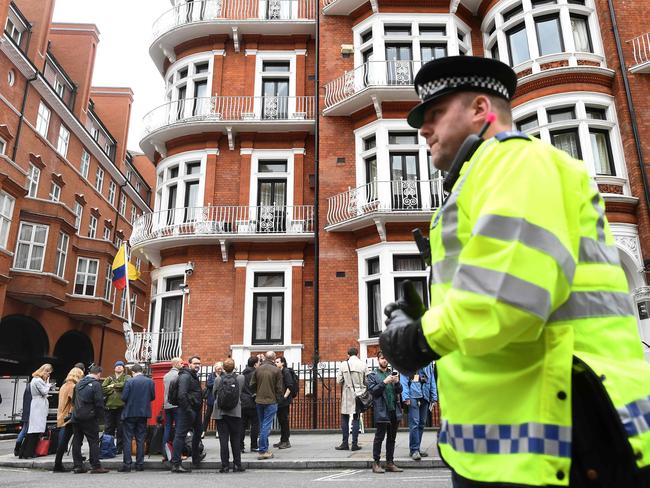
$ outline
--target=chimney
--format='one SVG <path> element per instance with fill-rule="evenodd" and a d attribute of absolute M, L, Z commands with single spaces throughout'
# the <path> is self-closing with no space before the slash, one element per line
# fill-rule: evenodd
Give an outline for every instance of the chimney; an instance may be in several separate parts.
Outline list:
<path fill-rule="evenodd" d="M 44 67 L 45 59 L 49 37 L 49 30 L 52 20 L 55 0 L 13 0 L 16 6 L 27 20 L 32 24 L 30 41 L 27 53 L 28 58 L 35 64 L 38 70 L 42 71 Z M 6 23 L 2 23 L 3 28 Z"/>
<path fill-rule="evenodd" d="M 126 156 L 126 151 L 131 110 L 133 99 L 133 93 L 130 88 L 112 87 L 91 87 L 90 96 L 94 104 L 94 111 L 112 135 L 116 138 L 117 144 L 115 156 L 115 161 L 119 168 L 124 170 L 123 166 Z"/>

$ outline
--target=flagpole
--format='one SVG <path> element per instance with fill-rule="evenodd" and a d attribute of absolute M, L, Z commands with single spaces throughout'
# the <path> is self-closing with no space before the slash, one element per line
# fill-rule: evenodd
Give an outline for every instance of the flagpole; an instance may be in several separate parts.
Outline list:
<path fill-rule="evenodd" d="M 129 263 L 130 263 L 128 254 L 127 249 L 128 245 L 126 242 L 124 245 L 125 271 L 126 273 L 126 287 L 127 313 L 127 318 L 129 327 L 132 331 L 132 323 L 131 302 L 129 286 Z"/>

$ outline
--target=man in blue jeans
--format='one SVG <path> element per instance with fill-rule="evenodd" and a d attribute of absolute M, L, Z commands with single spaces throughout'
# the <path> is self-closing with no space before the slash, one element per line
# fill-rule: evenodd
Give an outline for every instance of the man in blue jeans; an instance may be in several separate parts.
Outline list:
<path fill-rule="evenodd" d="M 409 444 L 410 456 L 413 460 L 419 461 L 423 457 L 429 456 L 426 452 L 420 450 L 426 420 L 434 403 L 438 401 L 437 389 L 435 381 L 433 368 L 431 364 L 417 370 L 413 376 L 400 375 L 400 380 L 403 389 L 402 396 L 403 404 L 408 407 Z"/>
<path fill-rule="evenodd" d="M 278 404 L 278 399 L 282 397 L 283 393 L 283 380 L 281 370 L 277 368 L 274 362 L 276 355 L 272 350 L 265 354 L 265 358 L 261 365 L 255 370 L 251 378 L 250 384 L 251 390 L 255 391 L 255 401 L 260 425 L 259 444 L 259 452 L 258 459 L 262 460 L 273 458 L 273 453 L 269 451 L 269 436 L 273 420 L 277 412 Z"/>

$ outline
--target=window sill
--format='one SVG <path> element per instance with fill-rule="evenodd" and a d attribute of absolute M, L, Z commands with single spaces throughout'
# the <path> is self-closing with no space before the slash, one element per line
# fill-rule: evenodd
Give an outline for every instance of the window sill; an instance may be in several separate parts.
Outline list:
<path fill-rule="evenodd" d="M 14 255 L 14 253 L 4 248 L 0 247 L 0 253 L 4 254 L 10 257 L 13 257 Z"/>

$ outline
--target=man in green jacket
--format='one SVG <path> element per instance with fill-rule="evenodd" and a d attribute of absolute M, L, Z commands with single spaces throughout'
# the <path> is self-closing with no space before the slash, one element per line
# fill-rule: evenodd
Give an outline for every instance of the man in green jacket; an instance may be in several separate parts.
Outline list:
<path fill-rule="evenodd" d="M 103 381 L 102 388 L 105 399 L 105 426 L 104 433 L 117 437 L 116 438 L 117 454 L 122 453 L 122 422 L 121 417 L 124 405 L 121 397 L 124 386 L 128 378 L 124 371 L 124 362 L 118 359 L 114 366 L 114 375 L 108 377 Z"/>

